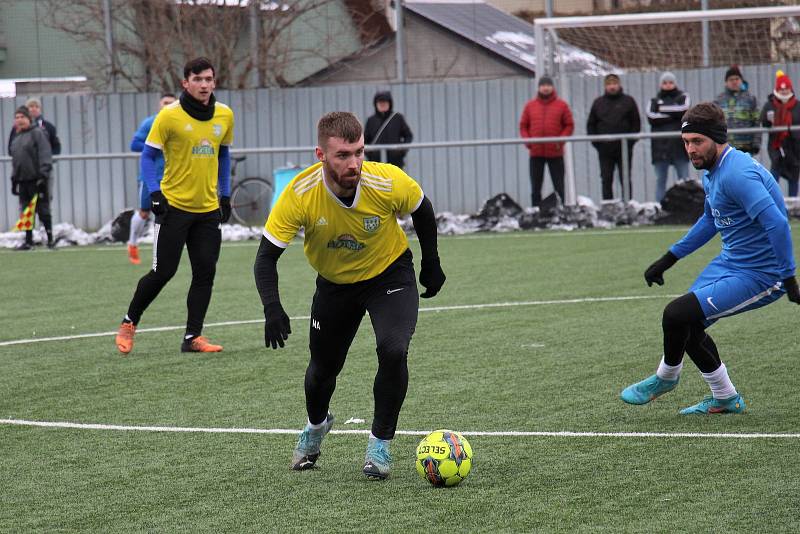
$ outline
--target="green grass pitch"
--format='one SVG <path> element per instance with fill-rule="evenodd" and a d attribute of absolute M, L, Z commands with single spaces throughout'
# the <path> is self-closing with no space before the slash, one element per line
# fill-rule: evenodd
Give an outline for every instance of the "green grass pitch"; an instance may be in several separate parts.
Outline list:
<path fill-rule="evenodd" d="M 474 450 L 474 468 L 465 482 L 453 489 L 433 489 L 414 472 L 414 450 L 420 435 L 398 435 L 392 447 L 394 462 L 390 480 L 370 483 L 360 474 L 367 437 L 364 433 L 329 435 L 316 470 L 298 473 L 288 470 L 295 434 L 170 432 L 35 427 L 0 423 L 0 532 L 62 531 L 67 532 L 424 532 L 442 529 L 475 532 L 779 532 L 800 531 L 800 438 L 472 435 L 468 432 L 559 431 L 615 433 L 800 434 L 797 326 L 800 310 L 783 299 L 763 309 L 720 321 L 710 330 L 749 409 L 740 416 L 685 417 L 678 410 L 701 399 L 708 389 L 688 358 L 679 388 L 647 406 L 627 406 L 617 398 L 621 388 L 652 373 L 661 355 L 660 313 L 671 296 L 681 294 L 720 246 L 717 239 L 667 272 L 665 287 L 646 288 L 642 271 L 684 232 L 686 228 L 644 228 L 609 231 L 547 232 L 439 238 L 442 263 L 449 279 L 438 297 L 424 301 L 409 356 L 410 386 L 398 427 L 413 432 L 449 427 L 466 433 Z M 130 266 L 121 247 L 97 247 L 23 253 L 0 251 L 3 278 L 0 293 L 0 419 L 143 426 L 237 429 L 300 429 L 305 420 L 302 381 L 308 357 L 308 318 L 314 277 L 297 243 L 279 261 L 281 297 L 294 332 L 282 351 L 263 347 L 263 318 L 251 271 L 258 242 L 224 243 L 205 334 L 226 348 L 221 354 L 180 354 L 181 329 L 139 332 L 132 355 L 120 358 L 111 335 L 12 344 L 8 342 L 115 331 L 151 255 L 145 247 L 142 266 Z M 372 330 L 366 318 L 351 350 L 332 402 L 338 429 L 367 431 L 372 417 L 372 381 L 377 366 Z M 179 272 L 145 314 L 141 329 L 183 325 L 190 270 L 185 253 Z M 344 425 L 348 418 L 366 419 L 366 423 Z"/>

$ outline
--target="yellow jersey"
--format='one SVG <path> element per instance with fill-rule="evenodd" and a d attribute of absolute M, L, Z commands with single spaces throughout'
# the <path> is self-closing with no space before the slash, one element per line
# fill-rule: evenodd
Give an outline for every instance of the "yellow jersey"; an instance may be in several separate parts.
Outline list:
<path fill-rule="evenodd" d="M 180 105 L 179 100 L 162 109 L 157 115 L 146 140 L 146 144 L 163 151 L 165 162 L 164 174 L 161 183 L 161 190 L 169 204 L 185 211 L 197 213 L 206 213 L 219 208 L 217 190 L 219 149 L 221 145 L 230 146 L 233 140 L 234 118 L 232 110 L 224 104 L 216 101 L 214 114 L 211 120 L 201 121 L 190 116 Z"/>
<path fill-rule="evenodd" d="M 302 171 L 287 185 L 270 213 L 265 225 L 264 236 L 277 246 L 285 248 L 301 228 L 305 229 L 304 252 L 311 266 L 326 280 L 339 284 L 349 284 L 373 278 L 380 274 L 408 248 L 408 240 L 396 217 L 416 211 L 425 196 L 419 185 L 401 169 L 391 164 L 365 161 L 351 207 L 347 206 L 333 193 L 325 182 L 322 164 L 318 163 Z"/>

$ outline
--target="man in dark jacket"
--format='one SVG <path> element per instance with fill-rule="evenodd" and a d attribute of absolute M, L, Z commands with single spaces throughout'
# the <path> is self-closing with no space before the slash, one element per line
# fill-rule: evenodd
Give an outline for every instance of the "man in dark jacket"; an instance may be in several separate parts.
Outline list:
<path fill-rule="evenodd" d="M 800 131 L 781 131 L 770 133 L 768 139 L 768 152 L 771 163 L 770 170 L 776 181 L 780 181 L 780 177 L 786 178 L 788 182 L 788 197 L 798 197 L 798 180 L 800 176 Z M 800 125 L 800 105 L 794 94 L 791 79 L 780 69 L 776 74 L 776 82 L 774 92 L 768 97 L 761 114 L 762 125 L 766 127 L 781 126 L 795 126 Z"/>
<path fill-rule="evenodd" d="M 650 104 L 645 112 L 653 132 L 667 132 L 671 131 L 680 132 L 683 114 L 690 108 L 690 96 L 678 88 L 675 75 L 670 72 L 664 72 L 660 79 L 660 90 L 655 98 L 651 99 Z M 652 161 L 655 171 L 657 180 L 656 187 L 656 201 L 661 202 L 664 198 L 670 165 L 674 167 L 677 175 L 676 179 L 684 179 L 688 177 L 688 158 L 681 137 L 677 136 L 673 138 L 653 138 L 651 142 Z"/>
<path fill-rule="evenodd" d="M 39 99 L 35 98 L 29 98 L 25 105 L 29 112 L 31 117 L 31 121 L 34 126 L 43 129 L 46 134 L 48 140 L 51 147 L 51 151 L 52 155 L 59 155 L 61 152 L 61 146 L 55 126 L 51 122 L 47 121 L 42 117 L 41 110 L 41 103 Z M 10 153 L 11 144 L 16 134 L 16 129 L 12 127 L 9 137 L 8 148 Z"/>
<path fill-rule="evenodd" d="M 641 128 L 640 117 L 637 104 L 631 96 L 624 94 L 618 75 L 610 74 L 604 78 L 605 93 L 594 101 L 587 122 L 587 134 L 594 135 L 628 133 L 634 133 L 639 132 Z M 622 163 L 622 148 L 621 141 L 592 142 L 592 145 L 598 150 L 602 183 L 603 200 L 613 199 L 613 178 L 615 166 L 619 171 L 620 181 L 624 193 Z M 629 187 L 632 196 L 632 192 L 630 170 L 635 140 L 628 140 L 628 159 L 627 164 Z"/>
<path fill-rule="evenodd" d="M 748 92 L 747 83 L 744 79 L 740 69 L 737 65 L 733 65 L 725 72 L 725 90 L 717 96 L 714 102 L 722 108 L 726 116 L 727 127 L 729 131 L 733 129 L 758 127 L 760 113 L 756 98 Z M 761 139 L 761 134 L 741 134 L 728 134 L 728 143 L 735 148 L 755 155 L 760 151 Z"/>
<path fill-rule="evenodd" d="M 412 132 L 401 113 L 393 112 L 393 101 L 390 91 L 377 92 L 373 101 L 376 113 L 368 118 L 364 129 L 365 141 L 366 145 L 411 143 L 413 138 Z M 364 154 L 368 160 L 393 164 L 401 168 L 404 168 L 404 160 L 407 150 L 388 150 L 386 159 L 382 158 L 382 151 L 368 151 Z"/>
<path fill-rule="evenodd" d="M 19 197 L 19 204 L 21 213 L 37 193 L 39 197 L 36 206 L 36 212 L 45 227 L 48 241 L 48 247 L 54 247 L 48 182 L 52 168 L 51 148 L 44 131 L 34 125 L 28 107 L 22 106 L 16 110 L 14 120 L 15 135 L 9 147 L 9 153 L 12 159 L 12 194 Z M 20 250 L 29 250 L 33 244 L 33 235 L 32 230 L 27 230 L 24 243 L 17 248 Z"/>
<path fill-rule="evenodd" d="M 571 111 L 567 103 L 558 97 L 551 78 L 544 76 L 539 79 L 537 97 L 529 101 L 524 108 L 520 120 L 519 129 L 521 138 L 571 136 L 574 130 L 574 123 Z M 530 174 L 532 206 L 538 206 L 541 202 L 541 195 L 544 178 L 544 168 L 547 163 L 554 189 L 562 201 L 564 200 L 564 174 L 563 143 L 537 143 L 527 145 L 530 157 Z"/>

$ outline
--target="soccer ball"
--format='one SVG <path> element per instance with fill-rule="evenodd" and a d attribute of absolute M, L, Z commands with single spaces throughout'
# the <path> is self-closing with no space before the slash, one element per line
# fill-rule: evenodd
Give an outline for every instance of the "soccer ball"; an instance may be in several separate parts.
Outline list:
<path fill-rule="evenodd" d="M 420 476 L 435 486 L 455 486 L 465 479 L 471 470 L 473 453 L 470 444 L 460 433 L 449 430 L 436 430 L 425 437 L 419 444 L 416 450 L 416 469 Z"/>

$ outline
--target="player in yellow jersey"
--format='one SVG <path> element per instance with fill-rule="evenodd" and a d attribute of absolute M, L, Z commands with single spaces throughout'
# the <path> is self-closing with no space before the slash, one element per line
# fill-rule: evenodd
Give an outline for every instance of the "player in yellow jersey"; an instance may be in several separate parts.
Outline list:
<path fill-rule="evenodd" d="M 334 112 L 322 117 L 318 124 L 317 163 L 297 175 L 284 190 L 268 218 L 254 268 L 258 288 L 265 311 L 265 343 L 273 348 L 282 347 L 291 332 L 288 318 L 279 300 L 277 260 L 301 227 L 305 229 L 304 251 L 310 264 L 318 273 L 310 320 L 310 361 L 304 378 L 308 421 L 294 450 L 291 467 L 298 471 L 313 467 L 320 453 L 321 441 L 333 425 L 333 416 L 328 410 L 336 381 L 363 316 L 369 312 L 377 343 L 378 369 L 374 382 L 374 416 L 363 471 L 371 479 L 388 478 L 391 460 L 389 448 L 408 386 L 407 351 L 416 325 L 419 303 L 411 252 L 405 235 L 397 221 L 397 216 L 410 213 L 422 252 L 420 282 L 426 289 L 422 298 L 434 297 L 445 282 L 437 251 L 437 228 L 433 207 L 416 182 L 395 165 L 364 161 L 364 139 L 362 125 L 352 113 Z"/>
<path fill-rule="evenodd" d="M 127 354 L 132 350 L 134 333 L 142 314 L 176 272 L 185 244 L 192 267 L 192 280 L 187 299 L 188 314 L 185 334 L 181 347 L 181 352 L 219 352 L 223 347 L 211 343 L 201 335 L 204 320 L 210 300 L 221 243 L 221 224 L 230 218 L 230 160 L 229 147 L 233 139 L 234 115 L 229 107 L 216 101 L 213 92 L 215 85 L 215 70 L 207 58 L 198 58 L 188 62 L 184 68 L 183 91 L 178 101 L 163 108 L 157 116 L 147 137 L 140 162 L 142 177 L 150 193 L 151 209 L 156 217 L 154 234 L 152 270 L 141 278 L 116 337 L 116 344 L 120 353 Z M 163 152 L 165 163 L 163 178 L 159 181 L 155 163 Z"/>

